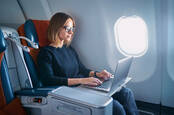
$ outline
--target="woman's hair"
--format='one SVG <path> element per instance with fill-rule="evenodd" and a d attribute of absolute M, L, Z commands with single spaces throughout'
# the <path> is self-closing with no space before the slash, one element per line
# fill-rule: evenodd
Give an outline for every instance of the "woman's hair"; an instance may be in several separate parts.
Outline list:
<path fill-rule="evenodd" d="M 54 14 L 51 19 L 49 24 L 47 32 L 49 33 L 47 33 L 48 35 L 48 41 L 52 43 L 54 42 L 58 42 L 59 45 L 61 41 L 59 40 L 61 39 L 57 39 L 58 37 L 59 32 L 61 28 L 62 27 L 63 27 L 67 20 L 70 19 L 73 21 L 73 26 L 75 26 L 75 23 L 72 17 L 64 13 L 60 12 L 59 12 L 55 14 Z M 68 43 L 64 43 L 67 45 L 69 45 L 71 43 L 71 39 Z"/>

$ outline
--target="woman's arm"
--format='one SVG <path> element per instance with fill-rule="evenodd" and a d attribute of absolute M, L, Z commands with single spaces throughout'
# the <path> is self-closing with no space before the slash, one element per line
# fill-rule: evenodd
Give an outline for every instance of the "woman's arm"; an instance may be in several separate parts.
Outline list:
<path fill-rule="evenodd" d="M 95 74 L 95 71 L 90 71 L 89 76 L 96 76 L 105 80 L 106 80 L 112 76 L 112 74 L 105 70 L 100 71 L 102 72 L 96 72 Z"/>
<path fill-rule="evenodd" d="M 91 70 L 85 67 L 81 62 L 76 51 L 70 46 L 71 49 L 74 54 L 75 55 L 78 62 L 79 70 L 79 74 L 81 74 L 85 76 L 86 77 L 87 77 L 91 74 L 90 73 Z"/>
<path fill-rule="evenodd" d="M 49 86 L 64 85 L 68 85 L 68 78 L 60 76 L 55 76 L 53 71 L 52 64 L 53 62 L 52 55 L 49 51 L 45 50 L 41 50 L 43 51 L 40 51 L 38 56 L 37 59 L 37 64 L 39 72 L 39 77 L 42 82 L 45 86 Z"/>
<path fill-rule="evenodd" d="M 92 76 L 94 77 L 94 72 L 96 71 L 90 71 L 89 76 L 93 77 Z"/>

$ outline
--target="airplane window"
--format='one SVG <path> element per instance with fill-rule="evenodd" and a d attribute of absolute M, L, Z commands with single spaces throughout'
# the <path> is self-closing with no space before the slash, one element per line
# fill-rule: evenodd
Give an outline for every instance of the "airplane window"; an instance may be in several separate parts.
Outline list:
<path fill-rule="evenodd" d="M 123 55 L 128 56 L 133 56 L 137 57 L 141 56 L 145 54 L 148 48 L 148 36 L 147 27 L 143 19 L 138 16 L 131 16 L 129 17 L 122 17 L 117 20 L 114 26 L 114 30 L 116 41 L 116 45 L 119 50 Z"/>

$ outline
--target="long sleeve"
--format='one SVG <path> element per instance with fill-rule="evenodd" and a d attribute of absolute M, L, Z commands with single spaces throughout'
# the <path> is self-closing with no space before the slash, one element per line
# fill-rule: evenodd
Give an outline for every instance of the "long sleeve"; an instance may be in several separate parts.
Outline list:
<path fill-rule="evenodd" d="M 72 49 L 75 54 L 78 61 L 79 66 L 79 70 L 80 74 L 84 75 L 85 77 L 89 77 L 90 70 L 91 71 L 93 71 L 89 69 L 84 66 L 80 60 L 77 53 L 76 52 L 72 47 Z"/>
<path fill-rule="evenodd" d="M 70 46 L 70 47 L 63 46 L 62 48 L 57 48 L 49 46 L 47 46 L 43 48 L 42 47 L 39 53 L 37 58 L 37 62 L 39 73 L 39 77 L 44 85 L 46 86 L 55 85 L 68 85 L 68 78 L 80 78 L 89 77 L 89 72 L 92 70 L 87 69 L 80 61 L 77 54 L 74 49 Z"/>
<path fill-rule="evenodd" d="M 39 76 L 41 80 L 45 87 L 46 86 L 61 85 L 68 85 L 68 78 L 61 76 L 57 76 L 54 74 L 53 67 L 53 60 L 51 52 L 44 50 L 43 52 L 42 50 L 39 54 L 37 58 L 37 62 L 39 71 Z M 59 71 L 58 69 L 57 71 Z"/>

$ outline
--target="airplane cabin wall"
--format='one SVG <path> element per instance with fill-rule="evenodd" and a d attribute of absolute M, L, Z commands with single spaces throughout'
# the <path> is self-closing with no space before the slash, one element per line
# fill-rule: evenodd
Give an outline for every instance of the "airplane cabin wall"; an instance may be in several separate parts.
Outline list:
<path fill-rule="evenodd" d="M 45 20 L 49 20 L 51 16 L 50 8 L 49 8 L 47 0 L 17 0 L 21 6 L 24 13 L 27 19 L 32 19 Z"/>
<path fill-rule="evenodd" d="M 161 101 L 162 105 L 168 106 L 170 107 L 174 107 L 174 98 L 173 100 L 174 94 L 174 44 L 173 46 L 174 40 L 174 31 L 173 33 L 174 27 L 174 6 L 174 1 L 172 0 L 168 0 L 168 2 L 167 2 L 164 0 L 162 4 L 166 6 L 163 6 L 163 11 L 165 11 L 163 17 L 162 16 L 163 22 L 163 26 L 161 27 L 163 32 L 164 32 L 163 40 L 163 44 L 166 46 L 161 48 L 163 49 L 164 47 L 162 58 L 163 56 L 164 62 L 162 66 L 163 70 L 162 89 L 162 94 Z"/>
<path fill-rule="evenodd" d="M 112 72 L 114 72 L 115 67 L 118 60 L 124 57 L 118 50 L 115 44 L 114 29 L 114 25 L 117 20 L 123 16 L 130 16 L 135 15 L 139 16 L 143 18 L 147 25 L 148 31 L 148 49 L 147 53 L 143 56 L 138 58 L 135 58 L 131 68 L 130 75 L 133 79 L 128 86 L 134 91 L 135 97 L 138 100 L 159 104 L 161 96 L 161 80 L 162 76 L 160 72 L 159 73 L 160 67 L 160 62 L 158 54 L 157 49 L 156 26 L 155 27 L 156 19 L 155 14 L 154 1 L 140 0 L 142 1 L 136 0 L 132 1 L 128 0 L 108 0 L 110 1 L 98 0 L 92 1 L 92 5 L 90 1 L 86 1 L 76 0 L 76 2 L 73 1 L 55 0 L 50 1 L 52 2 L 48 1 L 49 7 L 50 5 L 51 12 L 55 12 L 62 11 L 70 14 L 75 17 L 77 25 L 77 31 L 73 43 L 73 45 L 78 52 L 81 60 L 86 66 L 90 68 L 95 70 L 99 70 L 106 69 Z"/>
<path fill-rule="evenodd" d="M 16 28 L 20 25 L 25 22 L 25 18 L 17 1 L 18 0 L 0 0 L 0 25 L 3 26 L 7 26 L 11 27 Z"/>
<path fill-rule="evenodd" d="M 174 73 L 172 70 L 174 65 L 173 60 L 173 47 L 172 42 L 174 25 L 173 21 L 174 15 L 173 13 L 174 9 L 173 7 L 174 3 L 172 0 L 168 0 L 168 2 L 165 0 L 121 0 L 94 0 L 90 1 L 74 0 L 70 1 L 62 0 L 18 0 L 19 2 L 16 0 L 10 1 L 11 0 L 1 1 L 0 6 L 8 5 L 6 1 L 9 1 L 11 10 L 5 7 L 0 7 L 0 13 L 5 15 L 0 16 L 0 24 L 12 25 L 11 23 L 18 25 L 24 23 L 25 19 L 41 19 L 46 20 L 50 19 L 51 15 L 57 12 L 64 12 L 70 14 L 75 19 L 76 23 L 76 32 L 72 44 L 78 53 L 80 59 L 86 67 L 99 71 L 105 69 L 113 73 L 118 60 L 126 56 L 120 53 L 115 44 L 114 27 L 115 22 L 122 16 L 129 16 L 136 15 L 140 17 L 144 20 L 147 25 L 148 31 L 148 49 L 146 53 L 141 57 L 135 58 L 132 64 L 131 69 L 129 75 L 134 79 L 126 86 L 133 90 L 136 100 L 138 100 L 157 104 L 161 104 L 167 106 L 174 107 L 174 101 L 172 98 L 174 95 L 173 89 L 174 85 Z M 22 9 L 19 6 L 17 3 L 20 3 Z M 23 9 L 24 16 L 21 11 Z M 6 17 L 10 14 L 10 18 Z M 17 12 L 15 11 L 17 8 Z"/>

